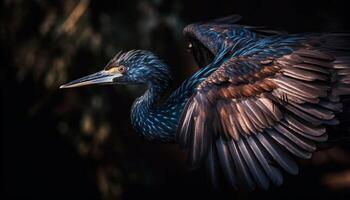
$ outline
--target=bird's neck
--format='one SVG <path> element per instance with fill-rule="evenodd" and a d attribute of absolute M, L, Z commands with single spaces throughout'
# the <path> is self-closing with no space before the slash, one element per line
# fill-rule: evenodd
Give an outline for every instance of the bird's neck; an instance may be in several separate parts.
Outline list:
<path fill-rule="evenodd" d="M 164 81 L 160 82 L 155 81 L 147 84 L 147 89 L 143 95 L 137 99 L 141 105 L 149 110 L 153 108 L 155 108 L 161 103 L 160 100 L 161 98 L 164 94 L 167 89 L 169 89 L 169 83 L 168 81 Z"/>
<path fill-rule="evenodd" d="M 169 120 L 170 114 L 164 110 L 164 105 L 160 101 L 164 93 L 168 88 L 170 80 L 154 80 L 147 84 L 147 89 L 143 95 L 135 100 L 132 107 L 131 116 L 132 125 L 137 132 L 146 139 L 151 141 L 168 142 L 174 142 L 175 133 L 177 122 Z"/>

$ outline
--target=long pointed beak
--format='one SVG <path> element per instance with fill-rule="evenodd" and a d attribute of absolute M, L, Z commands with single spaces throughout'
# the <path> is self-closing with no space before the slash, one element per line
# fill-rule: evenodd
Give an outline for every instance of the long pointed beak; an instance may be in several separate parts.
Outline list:
<path fill-rule="evenodd" d="M 70 88 L 83 86 L 87 85 L 106 84 L 111 84 L 113 83 L 113 79 L 117 77 L 122 76 L 122 74 L 116 73 L 117 74 L 112 74 L 107 71 L 103 70 L 96 73 L 86 76 L 70 82 L 66 84 L 60 86 L 60 89 L 65 88 Z"/>

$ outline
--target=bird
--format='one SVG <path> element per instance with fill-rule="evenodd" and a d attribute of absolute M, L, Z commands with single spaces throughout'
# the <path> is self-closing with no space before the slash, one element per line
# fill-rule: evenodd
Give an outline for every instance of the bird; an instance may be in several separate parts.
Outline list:
<path fill-rule="evenodd" d="M 350 93 L 350 34 L 345 32 L 315 33 L 297 33 L 291 34 L 262 27 L 242 25 L 238 23 L 241 18 L 238 14 L 206 21 L 189 24 L 183 30 L 187 45 L 197 63 L 199 69 L 189 77 L 165 99 L 161 98 L 169 88 L 172 78 L 168 65 L 152 52 L 144 50 L 132 50 L 116 54 L 107 64 L 103 70 L 60 86 L 60 88 L 70 88 L 87 85 L 142 84 L 147 86 L 144 94 L 135 100 L 131 109 L 131 123 L 136 132 L 147 141 L 166 143 L 178 143 L 180 147 L 187 155 L 187 165 L 191 168 L 205 167 L 208 176 L 215 187 L 222 179 L 234 189 L 247 188 L 251 190 L 259 189 L 266 190 L 273 185 L 280 186 L 283 182 L 283 173 L 297 175 L 299 170 L 296 159 L 310 159 L 320 144 L 327 142 L 334 133 L 328 132 L 329 128 L 338 126 L 341 122 L 338 117 L 341 113 L 349 116 L 350 112 L 346 106 L 347 98 Z"/>

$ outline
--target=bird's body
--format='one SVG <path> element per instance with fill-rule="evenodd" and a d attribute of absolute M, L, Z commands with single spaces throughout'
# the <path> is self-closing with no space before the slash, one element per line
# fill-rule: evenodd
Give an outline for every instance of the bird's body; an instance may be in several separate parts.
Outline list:
<path fill-rule="evenodd" d="M 266 190 L 271 183 L 278 185 L 282 184 L 281 168 L 292 174 L 298 174 L 298 167 L 290 155 L 305 159 L 309 159 L 316 148 L 316 143 L 328 141 L 327 127 L 339 124 L 337 117 L 338 113 L 349 110 L 343 104 L 343 97 L 350 94 L 350 55 L 349 34 L 335 33 L 317 34 L 313 33 L 289 35 L 281 32 L 269 31 L 258 28 L 232 24 L 239 19 L 235 16 L 202 23 L 191 24 L 184 29 L 184 33 L 189 39 L 191 49 L 200 68 L 197 72 L 190 77 L 163 102 L 159 102 L 162 95 L 168 88 L 171 78 L 168 67 L 150 52 L 138 50 L 116 55 L 107 65 L 105 70 L 70 83 L 62 87 L 72 87 L 89 84 L 121 83 L 125 84 L 140 83 L 148 85 L 146 92 L 133 103 L 131 114 L 131 119 L 134 129 L 147 140 L 159 142 L 177 142 L 187 152 L 189 166 L 196 167 L 205 164 L 212 182 L 216 184 L 220 170 L 234 188 L 242 184 L 252 189 L 258 187 Z"/>

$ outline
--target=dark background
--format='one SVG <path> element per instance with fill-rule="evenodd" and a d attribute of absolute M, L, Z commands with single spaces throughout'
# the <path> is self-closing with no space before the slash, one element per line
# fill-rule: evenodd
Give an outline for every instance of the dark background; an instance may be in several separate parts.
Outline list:
<path fill-rule="evenodd" d="M 212 190 L 206 180 L 204 170 L 188 171 L 184 164 L 184 156 L 177 145 L 152 144 L 145 142 L 134 133 L 130 125 L 129 112 L 133 100 L 142 93 L 142 88 L 121 86 L 95 86 L 69 90 L 58 90 L 59 85 L 65 82 L 102 69 L 111 57 L 120 50 L 147 49 L 156 53 L 170 65 L 175 76 L 174 87 L 196 70 L 192 57 L 187 54 L 181 32 L 185 25 L 192 22 L 233 14 L 239 14 L 243 16 L 242 24 L 265 26 L 293 32 L 350 31 L 348 4 L 344 1 L 297 1 L 285 0 L 261 1 L 243 0 L 212 1 L 194 0 L 170 1 L 162 0 L 96 1 L 82 0 L 52 1 L 38 0 L 34 1 L 6 0 L 0 3 L 1 29 L 1 70 L 1 199 L 163 199 L 211 198 L 242 199 L 268 198 L 273 199 L 300 199 L 305 198 L 328 199 L 350 199 L 350 160 L 348 144 L 317 153 L 308 161 L 300 161 L 301 168 L 299 176 L 285 176 L 285 182 L 282 187 L 273 187 L 267 192 L 258 191 L 249 193 L 242 191 L 236 192 L 223 186 L 217 191 Z"/>

